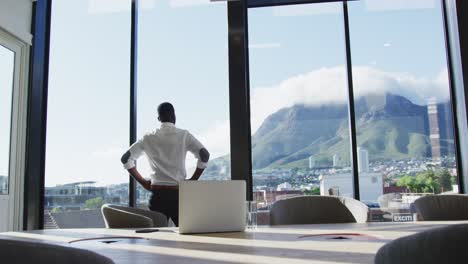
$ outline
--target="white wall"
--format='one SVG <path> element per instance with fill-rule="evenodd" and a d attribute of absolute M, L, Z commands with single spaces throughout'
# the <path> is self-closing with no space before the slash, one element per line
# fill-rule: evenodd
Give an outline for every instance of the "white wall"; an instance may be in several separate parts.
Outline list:
<path fill-rule="evenodd" d="M 320 176 L 320 191 L 321 195 L 329 195 L 328 189 L 332 188 L 338 188 L 339 196 L 346 197 L 353 197 L 353 193 L 352 175 L 349 173 L 335 173 L 337 174 L 324 175 Z"/>
<path fill-rule="evenodd" d="M 0 0 L 0 27 L 6 31 L 14 35 L 21 40 L 30 45 L 32 40 L 31 29 L 32 7 L 32 0 Z"/>
<path fill-rule="evenodd" d="M 335 187 L 339 187 L 339 195 L 347 197 L 353 197 L 353 179 L 351 173 L 336 173 L 338 174 L 322 175 L 320 179 L 320 189 L 321 195 L 328 195 L 328 189 Z M 376 202 L 378 197 L 383 194 L 383 190 L 382 175 L 379 173 L 360 173 L 359 178 L 360 200 L 363 201 L 372 201 Z"/>
<path fill-rule="evenodd" d="M 384 194 L 383 193 L 383 182 L 382 175 L 379 173 L 361 173 L 359 179 L 360 200 L 363 201 L 368 201 L 377 202 L 378 197 L 379 197 Z"/>

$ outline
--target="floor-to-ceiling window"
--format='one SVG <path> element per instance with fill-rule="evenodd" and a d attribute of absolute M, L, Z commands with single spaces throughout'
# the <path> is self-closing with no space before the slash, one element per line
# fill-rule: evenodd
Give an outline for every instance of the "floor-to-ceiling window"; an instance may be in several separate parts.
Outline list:
<path fill-rule="evenodd" d="M 47 122 L 44 219 L 45 227 L 85 227 L 102 226 L 103 222 L 100 212 L 100 206 L 104 203 L 128 204 L 128 175 L 120 162 L 120 157 L 128 146 L 129 134 L 130 8 L 131 1 L 119 1 L 112 5 L 105 1 L 94 0 L 80 1 L 55 0 L 52 7 Z"/>
<path fill-rule="evenodd" d="M 354 110 L 357 144 L 357 168 L 360 200 L 372 208 L 371 221 L 398 221 L 398 215 L 412 215 L 410 204 L 421 195 L 458 192 L 455 141 L 448 74 L 441 0 L 403 1 L 369 0 L 348 2 L 351 53 L 349 58 L 352 63 Z M 249 50 L 251 103 L 253 190 L 260 207 L 267 207 L 276 200 L 295 195 L 310 194 L 353 196 L 353 180 L 350 162 L 350 154 L 345 62 L 342 2 L 318 4 L 249 8 Z"/>
<path fill-rule="evenodd" d="M 137 118 L 138 138 L 160 127 L 157 112 L 158 105 L 163 102 L 171 102 L 174 106 L 177 118 L 175 126 L 188 130 L 201 141 L 211 154 L 208 166 L 200 180 L 221 180 L 230 179 L 229 97 L 228 74 L 228 46 L 227 7 L 226 2 L 183 0 L 156 1 L 141 2 L 138 13 L 138 49 Z M 137 194 L 137 204 L 142 207 L 147 203 L 150 193 L 139 186 Z M 193 155 L 188 152 L 186 164 L 188 178 L 192 175 L 196 167 L 196 161 Z M 152 172 L 146 160 L 142 158 L 137 165 L 143 176 L 149 178 Z"/>
<path fill-rule="evenodd" d="M 437 0 L 411 1 L 369 0 L 363 1 L 349 2 L 350 29 L 355 101 L 356 109 L 355 114 L 357 135 L 360 195 L 361 200 L 376 207 L 371 220 L 380 221 L 391 221 L 393 216 L 410 212 L 410 204 L 421 195 L 451 192 L 458 193 L 453 121 L 447 65 L 441 2 Z"/>
<path fill-rule="evenodd" d="M 346 60 L 342 3 L 323 3 L 315 4 L 253 8 L 249 9 L 249 48 L 251 123 L 252 133 L 252 156 L 254 195 L 259 207 L 265 209 L 274 202 L 282 198 L 300 195 L 335 195 L 353 197 L 353 180 L 350 163 L 350 144 L 349 135 Z"/>

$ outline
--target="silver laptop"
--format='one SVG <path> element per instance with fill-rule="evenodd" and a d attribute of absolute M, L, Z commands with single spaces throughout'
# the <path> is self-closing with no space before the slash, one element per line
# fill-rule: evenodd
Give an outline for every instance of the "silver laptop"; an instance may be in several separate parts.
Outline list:
<path fill-rule="evenodd" d="M 245 181 L 184 181 L 180 183 L 179 190 L 179 233 L 198 233 L 221 232 L 244 231 L 246 222 L 245 204 L 246 196 L 246 186 Z"/>

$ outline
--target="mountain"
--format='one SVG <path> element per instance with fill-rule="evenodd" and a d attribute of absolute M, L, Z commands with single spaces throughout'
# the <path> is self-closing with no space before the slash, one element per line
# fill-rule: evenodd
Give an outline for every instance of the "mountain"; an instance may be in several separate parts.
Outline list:
<path fill-rule="evenodd" d="M 267 117 L 252 138 L 253 169 L 294 168 L 307 168 L 309 164 L 309 157 L 313 157 L 316 167 L 327 167 L 333 165 L 333 155 L 339 154 L 343 166 L 349 164 L 349 154 L 350 150 L 348 120 L 348 104 L 332 104 L 319 106 L 295 105 L 291 107 L 281 109 Z M 392 94 L 363 96 L 355 102 L 355 115 L 358 146 L 368 149 L 369 161 L 412 158 L 422 158 L 431 157 L 431 148 L 429 136 L 429 119 L 427 111 L 427 105 L 416 105 L 403 96 Z M 443 156 L 454 155 L 452 117 L 449 102 L 437 104 L 441 152 Z M 229 171 L 229 154 L 211 161 L 206 173 L 215 177 L 219 177 L 219 171 Z"/>
<path fill-rule="evenodd" d="M 253 169 L 284 167 L 308 167 L 309 157 L 313 157 L 316 166 L 332 166 L 333 155 L 338 154 L 343 163 L 349 163 L 348 109 L 346 104 L 336 105 L 314 106 L 296 105 L 278 111 L 267 117 L 252 139 Z M 429 134 L 429 120 L 426 106 L 417 105 L 402 96 L 391 94 L 379 96 L 375 95 L 360 98 L 355 104 L 357 135 L 358 146 L 365 148 L 369 151 L 369 160 L 394 159 L 401 159 L 415 157 L 431 157 Z M 444 124 L 451 124 L 452 120 L 449 103 L 437 104 L 442 156 L 453 153 L 453 128 Z"/>
<path fill-rule="evenodd" d="M 266 118 L 252 139 L 253 168 L 258 169 L 277 164 L 284 164 L 307 158 L 323 144 L 332 145 L 337 138 L 341 134 L 342 127 L 346 125 L 347 107 L 342 105 L 335 105 L 315 107 L 309 107 L 302 105 L 295 105 L 293 107 L 282 109 Z"/>

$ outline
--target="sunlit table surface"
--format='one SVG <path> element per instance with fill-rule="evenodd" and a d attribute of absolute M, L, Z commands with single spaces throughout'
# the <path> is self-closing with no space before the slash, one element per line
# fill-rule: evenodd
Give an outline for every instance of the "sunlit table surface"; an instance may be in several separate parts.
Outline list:
<path fill-rule="evenodd" d="M 200 234 L 192 235 L 183 235 L 176 233 L 174 228 L 159 228 L 159 232 L 151 233 L 135 233 L 135 229 L 56 229 L 0 233 L 0 237 L 6 237 L 22 240 L 38 241 L 87 249 L 109 257 L 116 263 L 172 263 L 188 263 L 192 264 L 205 263 L 307 263 L 372 263 L 377 250 L 386 243 L 397 238 L 429 229 L 460 223 L 468 223 L 467 221 L 437 222 L 389 223 L 345 224 L 330 224 L 275 226 L 260 226 L 255 229 L 244 232 Z"/>

